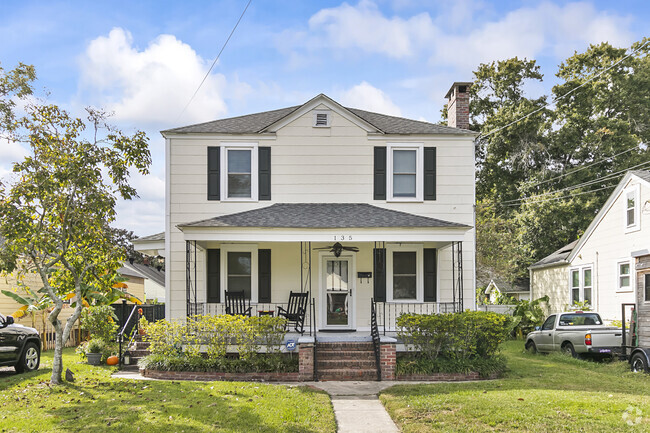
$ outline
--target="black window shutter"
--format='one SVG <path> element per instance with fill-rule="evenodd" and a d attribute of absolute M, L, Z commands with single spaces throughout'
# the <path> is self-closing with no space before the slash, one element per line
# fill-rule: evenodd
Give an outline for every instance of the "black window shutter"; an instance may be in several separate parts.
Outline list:
<path fill-rule="evenodd" d="M 374 249 L 373 260 L 373 267 L 374 277 L 373 281 L 374 285 L 373 295 L 375 302 L 386 302 L 386 248 L 381 248 L 379 249 Z"/>
<path fill-rule="evenodd" d="M 207 157 L 208 161 L 208 200 L 220 200 L 220 147 L 207 147 L 208 153 Z"/>
<path fill-rule="evenodd" d="M 259 193 L 259 200 L 271 200 L 271 147 L 258 147 L 258 168 L 259 172 L 258 176 L 259 186 L 258 195 Z"/>
<path fill-rule="evenodd" d="M 424 302 L 437 302 L 437 250 L 434 248 L 424 248 Z"/>
<path fill-rule="evenodd" d="M 374 200 L 386 200 L 386 191 L 387 179 L 386 174 L 387 168 L 386 151 L 387 151 L 386 147 L 374 147 Z"/>
<path fill-rule="evenodd" d="M 219 303 L 220 301 L 220 259 L 220 249 L 207 249 L 207 303 Z"/>
<path fill-rule="evenodd" d="M 425 147 L 424 150 L 424 200 L 436 200 L 436 147 Z"/>
<path fill-rule="evenodd" d="M 271 249 L 258 249 L 258 302 L 263 303 L 271 303 Z"/>

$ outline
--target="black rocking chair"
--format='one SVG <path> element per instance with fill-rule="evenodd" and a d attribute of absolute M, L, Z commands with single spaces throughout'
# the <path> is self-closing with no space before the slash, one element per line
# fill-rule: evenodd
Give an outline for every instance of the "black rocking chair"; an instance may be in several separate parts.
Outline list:
<path fill-rule="evenodd" d="M 288 309 L 278 306 L 278 316 L 287 318 L 287 326 L 293 325 L 294 329 L 302 335 L 304 332 L 304 324 L 309 293 L 308 292 L 304 293 L 295 292 L 291 291 L 287 308 Z"/>
<path fill-rule="evenodd" d="M 234 315 L 251 316 L 251 310 L 250 301 L 246 299 L 244 291 L 225 291 L 226 309 L 226 314 L 230 315 Z"/>

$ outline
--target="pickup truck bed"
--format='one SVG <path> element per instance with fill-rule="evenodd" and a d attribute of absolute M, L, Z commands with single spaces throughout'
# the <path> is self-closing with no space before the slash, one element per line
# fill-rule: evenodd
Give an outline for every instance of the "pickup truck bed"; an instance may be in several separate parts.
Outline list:
<path fill-rule="evenodd" d="M 567 312 L 549 316 L 540 329 L 528 334 L 526 344 L 526 349 L 546 353 L 554 351 L 561 351 L 573 356 L 580 354 L 603 355 L 611 355 L 620 351 L 622 336 L 621 328 L 605 326 L 597 313 L 590 312 L 586 313 L 580 312 Z"/>

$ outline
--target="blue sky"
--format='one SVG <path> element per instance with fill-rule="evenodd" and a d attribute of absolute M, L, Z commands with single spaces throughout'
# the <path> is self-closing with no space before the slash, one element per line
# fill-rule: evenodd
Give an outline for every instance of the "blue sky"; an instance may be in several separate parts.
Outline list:
<path fill-rule="evenodd" d="M 300 104 L 322 92 L 347 106 L 429 121 L 439 121 L 445 93 L 453 81 L 469 81 L 477 64 L 517 56 L 537 59 L 545 76 L 544 84 L 530 86 L 531 94 L 549 93 L 558 64 L 575 51 L 584 51 L 590 43 L 608 42 L 624 48 L 646 35 L 650 18 L 650 1 L 559 1 L 397 0 L 325 1 L 253 0 L 240 25 L 220 59 L 191 105 L 180 115 L 245 7 L 247 0 L 205 1 L 25 1 L 1 0 L 0 13 L 0 65 L 9 70 L 21 61 L 36 66 L 38 94 L 80 115 L 85 106 L 102 107 L 115 112 L 113 122 L 128 132 L 141 128 L 149 134 L 153 158 L 152 175 L 132 178 L 141 198 L 131 203 L 119 203 L 117 225 L 145 235 L 164 230 L 164 142 L 158 131 L 176 126 Z M 27 154 L 25 148 L 16 143 L 0 142 L 0 176 L 6 176 L 12 163 Z"/>

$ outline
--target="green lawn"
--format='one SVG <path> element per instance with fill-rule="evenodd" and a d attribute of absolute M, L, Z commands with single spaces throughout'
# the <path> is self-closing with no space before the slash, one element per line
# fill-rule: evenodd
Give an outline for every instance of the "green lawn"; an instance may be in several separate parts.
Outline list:
<path fill-rule="evenodd" d="M 327 394 L 303 388 L 236 382 L 214 382 L 210 383 L 120 380 L 110 378 L 115 367 L 93 367 L 86 364 L 70 348 L 64 352 L 64 368 L 69 368 L 77 375 L 74 383 L 52 388 L 47 385 L 51 372 L 52 352 L 43 353 L 40 370 L 19 376 L 0 372 L 0 432 L 82 432 L 86 433 L 110 431 L 121 432 L 243 432 L 335 432 L 336 428 L 331 402 Z"/>
<path fill-rule="evenodd" d="M 403 432 L 580 432 L 650 432 L 650 375 L 630 373 L 626 362 L 600 363 L 578 360 L 556 354 L 546 356 L 525 354 L 521 340 L 505 343 L 503 350 L 508 360 L 509 371 L 502 380 L 470 383 L 399 386 L 384 391 L 380 398 Z"/>

